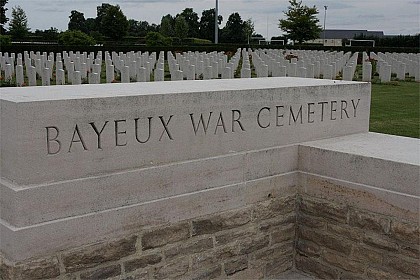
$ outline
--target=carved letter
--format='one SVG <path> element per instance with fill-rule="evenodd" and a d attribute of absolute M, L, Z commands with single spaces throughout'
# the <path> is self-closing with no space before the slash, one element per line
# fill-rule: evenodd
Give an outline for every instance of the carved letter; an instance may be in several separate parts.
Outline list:
<path fill-rule="evenodd" d="M 284 126 L 284 124 L 280 124 L 279 121 L 279 119 L 284 117 L 284 113 L 280 115 L 279 113 L 279 109 L 281 108 L 284 109 L 284 106 L 276 106 L 276 125 L 277 127 L 282 126 Z"/>
<path fill-rule="evenodd" d="M 337 112 L 337 109 L 332 109 L 335 107 L 333 106 L 337 104 L 337 101 L 331 101 L 331 105 L 330 110 L 331 111 L 330 120 L 336 120 L 336 117 L 333 117 L 333 112 Z"/>
<path fill-rule="evenodd" d="M 223 118 L 222 112 L 220 112 L 219 116 L 215 130 L 214 134 L 217 134 L 217 130 L 219 126 L 223 128 L 224 133 L 228 133 L 227 132 Z"/>
<path fill-rule="evenodd" d="M 81 135 L 77 123 L 76 125 L 73 134 L 72 138 L 68 152 L 70 153 L 71 152 L 72 144 L 75 143 L 79 143 L 79 141 L 82 145 L 84 150 L 87 150 L 86 146 L 83 139 Z M 78 140 L 75 140 L 75 137 L 77 133 Z"/>
<path fill-rule="evenodd" d="M 239 125 L 242 131 L 246 131 L 245 130 L 241 122 L 240 121 L 241 115 L 241 111 L 239 110 L 232 110 L 232 132 L 235 132 L 234 128 L 234 124 L 236 121 Z M 238 113 L 239 115 L 237 119 L 235 119 L 235 113 Z"/>
<path fill-rule="evenodd" d="M 291 124 L 291 123 L 292 118 L 295 124 L 296 124 L 299 118 L 300 118 L 301 122 L 300 120 L 301 125 L 303 123 L 302 112 L 302 105 L 301 105 L 297 114 L 296 119 L 295 116 L 293 112 L 292 106 L 290 106 L 289 123 L 290 126 Z"/>
<path fill-rule="evenodd" d="M 315 113 L 312 109 L 311 111 L 311 106 L 315 105 L 315 103 L 308 103 L 308 123 L 314 123 L 314 121 L 315 120 L 311 119 L 311 115 L 313 115 Z"/>
<path fill-rule="evenodd" d="M 174 140 L 173 139 L 169 131 L 167 125 L 168 127 L 169 123 L 171 120 L 173 116 L 174 115 L 171 115 L 167 123 L 166 124 L 163 118 L 163 116 L 159 116 L 159 117 L 164 128 L 164 130 L 161 135 L 159 139 L 160 142 L 165 132 L 168 136 L 170 140 Z"/>
<path fill-rule="evenodd" d="M 46 137 L 47 143 L 47 154 L 52 155 L 57 154 L 60 152 L 61 148 L 61 142 L 58 140 L 57 139 L 59 134 L 59 130 L 58 128 L 54 126 L 49 126 L 51 127 L 46 127 L 46 131 L 47 133 Z M 56 132 L 55 136 L 54 138 L 50 138 L 50 130 L 55 130 Z M 57 143 L 57 148 L 53 151 L 51 146 L 51 142 L 53 142 Z"/>
<path fill-rule="evenodd" d="M 359 106 L 360 99 L 357 100 L 357 104 L 355 104 L 353 99 L 352 98 L 352 103 L 354 110 L 354 117 L 356 117 L 357 110 L 358 104 Z"/>
<path fill-rule="evenodd" d="M 341 100 L 341 119 L 343 119 L 343 113 L 344 111 L 347 117 L 348 119 L 349 117 L 348 113 L 346 109 L 347 109 L 347 101 L 343 100 Z"/>
<path fill-rule="evenodd" d="M 190 114 L 190 116 L 193 127 L 196 136 L 198 131 L 198 130 L 200 126 L 200 122 L 201 123 L 203 127 L 204 133 L 205 135 L 207 132 L 207 131 L 211 117 L 211 116 L 213 112 L 210 112 L 209 116 L 207 120 L 207 124 L 204 123 L 203 114 L 200 114 L 200 118 L 197 125 L 196 124 L 194 120 L 194 114 Z"/>
<path fill-rule="evenodd" d="M 151 122 L 153 117 L 148 117 L 148 136 L 146 140 L 145 141 L 141 141 L 139 137 L 138 128 L 138 122 L 139 118 L 136 118 L 135 121 L 135 133 L 137 142 L 142 143 L 146 143 L 150 140 L 151 134 Z"/>
<path fill-rule="evenodd" d="M 126 135 L 126 130 L 122 131 L 119 131 L 119 123 L 126 123 L 126 120 L 116 120 L 114 121 L 115 125 L 115 142 L 116 146 L 125 146 L 127 145 L 127 141 L 124 142 L 126 143 L 121 143 L 120 144 L 118 135 Z"/>
<path fill-rule="evenodd" d="M 261 109 L 260 110 L 257 116 L 257 122 L 260 127 L 264 129 L 269 127 L 270 126 L 270 122 L 267 122 L 269 123 L 265 126 L 262 125 L 260 121 L 260 115 L 263 110 L 266 110 L 270 112 L 270 108 L 268 107 L 264 107 Z"/>
<path fill-rule="evenodd" d="M 321 123 L 324 119 L 324 105 L 329 103 L 327 102 L 318 102 L 319 105 L 320 103 L 322 107 L 321 114 Z"/>
<path fill-rule="evenodd" d="M 98 139 L 98 149 L 102 150 L 101 141 L 101 135 L 104 129 L 108 122 L 109 121 L 106 121 L 103 126 L 101 130 L 99 132 L 94 122 L 91 122 L 90 124 L 94 130 L 97 135 Z"/>

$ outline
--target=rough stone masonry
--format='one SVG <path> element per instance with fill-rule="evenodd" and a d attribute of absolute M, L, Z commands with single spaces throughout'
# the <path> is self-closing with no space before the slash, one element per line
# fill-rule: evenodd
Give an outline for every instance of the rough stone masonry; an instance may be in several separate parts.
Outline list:
<path fill-rule="evenodd" d="M 365 83 L 289 78 L 267 78 L 211 81 L 181 81 L 160 83 L 65 86 L 5 89 L 0 94 L 1 105 L 0 258 L 1 279 L 218 279 L 232 278 L 241 279 L 274 278 L 291 269 L 297 269 L 321 278 L 346 279 L 415 279 L 419 277 L 419 158 L 419 140 L 369 133 L 370 85 Z"/>

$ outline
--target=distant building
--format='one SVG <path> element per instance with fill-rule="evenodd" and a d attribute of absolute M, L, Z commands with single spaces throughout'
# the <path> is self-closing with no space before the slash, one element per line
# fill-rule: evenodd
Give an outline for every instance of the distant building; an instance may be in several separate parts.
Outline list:
<path fill-rule="evenodd" d="M 357 30 L 352 30 L 332 29 L 327 29 L 321 32 L 319 38 L 311 41 L 307 41 L 306 43 L 317 44 L 322 44 L 326 46 L 342 46 L 344 40 L 348 40 L 357 37 L 361 36 L 366 37 L 376 37 L 380 38 L 384 37 L 383 31 L 379 31 Z M 325 37 L 323 36 L 325 32 Z M 325 43 L 324 41 L 325 38 Z"/>

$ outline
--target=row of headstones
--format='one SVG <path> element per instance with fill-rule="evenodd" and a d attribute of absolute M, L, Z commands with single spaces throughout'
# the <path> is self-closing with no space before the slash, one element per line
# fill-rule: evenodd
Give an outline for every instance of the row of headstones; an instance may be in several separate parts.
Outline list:
<path fill-rule="evenodd" d="M 81 84 L 83 79 L 88 79 L 88 83 L 95 84 L 100 83 L 102 63 L 102 52 L 98 52 L 96 56 L 93 52 L 89 54 L 77 52 L 65 52 L 56 54 L 56 60 L 53 52 L 49 54 L 45 53 L 24 52 L 23 56 L 19 53 L 18 55 L 5 53 L 0 53 L 0 70 L 4 72 L 4 80 L 11 80 L 16 74 L 16 83 L 18 87 L 24 85 L 24 68 L 25 68 L 29 86 L 37 86 L 37 74 L 42 80 L 42 85 L 49 85 L 54 73 L 53 72 L 55 67 L 56 85 L 62 85 L 66 83 L 66 72 L 68 84 Z M 137 78 L 139 68 L 145 67 L 144 78 L 140 81 L 150 81 L 150 74 L 154 67 L 156 60 L 156 54 L 142 53 L 144 54 L 131 52 L 126 54 L 113 52 L 112 56 L 107 52 L 105 52 L 106 74 L 107 77 L 106 82 L 110 83 L 114 81 L 115 77 L 115 71 L 122 76 L 122 82 L 129 82 L 130 78 Z M 160 56 L 163 60 L 163 51 Z M 14 66 L 16 61 L 16 67 Z M 139 67 L 132 66 L 136 65 Z"/>
<path fill-rule="evenodd" d="M 391 81 L 392 73 L 396 74 L 396 78 L 400 80 L 405 80 L 407 74 L 410 77 L 414 77 L 416 82 L 420 82 L 420 54 L 416 54 L 412 53 L 409 54 L 405 53 L 383 53 L 379 52 L 378 54 L 371 52 L 369 58 L 377 61 L 377 67 L 376 72 L 378 72 L 381 82 L 387 82 Z"/>
<path fill-rule="evenodd" d="M 167 53 L 169 70 L 172 81 L 187 79 L 187 80 L 204 79 L 204 80 L 221 78 L 226 79 L 231 79 L 235 77 L 235 72 L 238 67 L 240 60 L 241 51 L 238 49 L 228 62 L 228 57 L 225 53 L 219 52 L 203 53 L 205 52 L 188 52 L 184 54 L 178 53 L 174 56 L 171 51 Z"/>
<path fill-rule="evenodd" d="M 256 73 L 258 77 L 281 76 L 311 78 L 320 78 L 322 74 L 324 79 L 335 79 L 337 75 L 341 72 L 343 73 L 343 79 L 352 80 L 356 69 L 358 53 L 350 54 L 352 53 L 336 52 L 310 51 L 279 50 L 263 49 L 265 50 L 257 50 L 251 54 L 255 68 Z"/>

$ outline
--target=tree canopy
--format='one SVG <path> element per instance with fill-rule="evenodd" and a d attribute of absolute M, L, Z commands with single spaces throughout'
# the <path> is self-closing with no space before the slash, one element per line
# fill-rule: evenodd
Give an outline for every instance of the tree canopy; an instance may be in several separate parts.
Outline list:
<path fill-rule="evenodd" d="M 9 25 L 10 26 L 9 31 L 13 38 L 23 38 L 28 34 L 30 30 L 28 26 L 28 22 L 27 17 L 25 11 L 19 6 L 17 6 L 12 8 L 12 18 Z"/>
<path fill-rule="evenodd" d="M 175 20 L 175 36 L 182 40 L 181 41 L 187 37 L 188 35 L 188 33 L 189 27 L 187 22 L 183 16 L 179 15 Z"/>
<path fill-rule="evenodd" d="M 180 15 L 181 16 L 184 18 L 188 26 L 188 33 L 187 37 L 194 38 L 198 38 L 199 36 L 199 27 L 200 29 L 199 17 L 197 13 L 192 10 L 194 9 L 190 8 L 185 8 Z"/>
<path fill-rule="evenodd" d="M 210 9 L 208 10 L 204 10 L 201 17 L 200 22 L 200 38 L 209 40 L 214 42 L 215 26 L 215 9 Z M 223 18 L 220 14 L 218 17 L 218 21 L 219 25 L 223 22 Z"/>
<path fill-rule="evenodd" d="M 70 15 L 69 17 L 68 30 L 78 30 L 86 33 L 87 31 L 86 24 L 86 20 L 83 13 L 80 12 L 75 10 L 72 10 Z"/>
<path fill-rule="evenodd" d="M 8 0 L 0 0 L 0 34 L 4 34 L 6 30 L 5 31 L 4 25 L 7 23 L 8 19 L 6 16 L 6 11 L 9 9 L 5 8 L 6 3 L 7 5 Z"/>
<path fill-rule="evenodd" d="M 98 28 L 98 30 L 103 36 L 108 37 L 114 40 L 118 40 L 122 38 L 127 34 L 128 30 L 128 21 L 126 17 L 122 11 L 119 5 L 111 5 L 106 3 L 97 7 L 97 16 L 96 20 Z"/>
<path fill-rule="evenodd" d="M 290 5 L 284 13 L 286 17 L 285 19 L 280 19 L 279 25 L 280 29 L 284 31 L 289 39 L 299 42 L 300 44 L 305 41 L 310 40 L 317 39 L 322 29 L 318 24 L 319 21 L 316 16 L 318 14 L 318 10 L 315 6 L 311 7 L 305 6 L 307 5 L 302 5 L 302 1 L 294 0 L 289 0 Z"/>

